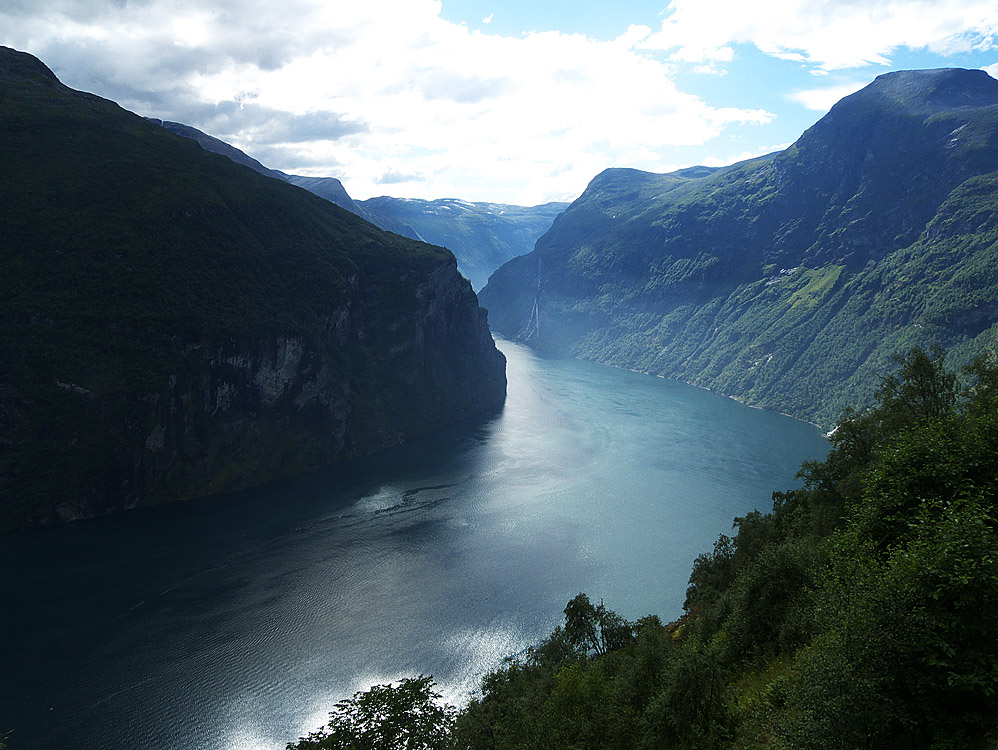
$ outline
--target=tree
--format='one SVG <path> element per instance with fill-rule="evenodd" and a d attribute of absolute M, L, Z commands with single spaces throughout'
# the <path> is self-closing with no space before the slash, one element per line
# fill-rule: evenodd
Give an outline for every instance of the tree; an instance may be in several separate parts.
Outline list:
<path fill-rule="evenodd" d="M 442 696 L 431 689 L 434 684 L 431 677 L 403 678 L 396 687 L 391 684 L 376 685 L 338 703 L 326 726 L 295 743 L 288 743 L 287 750 L 441 750 L 450 747 L 450 735 L 455 722 L 456 708 L 441 702 Z"/>
<path fill-rule="evenodd" d="M 586 594 L 580 593 L 569 602 L 564 610 L 565 618 L 564 632 L 569 643 L 575 648 L 587 654 L 591 651 L 598 655 L 602 655 L 626 645 L 633 637 L 633 630 L 631 625 L 616 613 L 605 608 L 602 599 L 598 605 L 593 605 Z"/>
<path fill-rule="evenodd" d="M 880 403 L 879 412 L 882 420 L 887 428 L 892 431 L 928 420 L 940 418 L 950 413 L 958 400 L 959 386 L 956 374 L 945 367 L 945 355 L 942 347 L 936 346 L 928 353 L 916 346 L 905 355 L 895 355 L 893 360 L 899 367 L 899 372 L 882 378 L 876 397 Z"/>

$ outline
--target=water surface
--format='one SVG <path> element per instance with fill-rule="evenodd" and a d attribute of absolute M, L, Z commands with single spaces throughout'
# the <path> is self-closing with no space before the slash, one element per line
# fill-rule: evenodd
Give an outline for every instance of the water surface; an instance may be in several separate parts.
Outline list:
<path fill-rule="evenodd" d="M 543 359 L 514 344 L 499 342 L 508 359 L 509 397 L 500 416 L 438 433 L 375 457 L 234 495 L 0 538 L 0 624 L 4 677 L 0 684 L 0 735 L 10 729 L 9 750 L 46 747 L 202 749 L 284 748 L 284 743 L 321 725 L 335 701 L 372 684 L 410 675 L 431 674 L 455 701 L 474 689 L 483 672 L 551 632 L 567 600 L 582 590 L 631 619 L 655 612 L 667 620 L 680 614 L 691 561 L 731 527 L 732 517 L 770 506 L 772 490 L 788 488 L 802 459 L 822 457 L 828 447 L 817 428 L 679 383 L 575 360 Z"/>

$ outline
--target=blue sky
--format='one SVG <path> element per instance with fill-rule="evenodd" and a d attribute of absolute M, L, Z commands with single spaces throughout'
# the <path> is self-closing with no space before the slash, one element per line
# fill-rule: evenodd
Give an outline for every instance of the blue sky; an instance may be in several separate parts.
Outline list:
<path fill-rule="evenodd" d="M 771 0 L 763 4 L 732 0 L 634 0 L 618 2 L 489 2 L 485 0 L 281 0 L 6 0 L 0 6 L 0 43 L 40 56 L 66 84 L 110 98 L 139 114 L 183 122 L 230 142 L 271 167 L 302 174 L 339 177 L 353 196 L 451 197 L 525 204 L 574 199 L 601 169 L 624 166 L 660 172 L 701 163 L 716 166 L 785 147 L 825 113 L 835 101 L 892 69 L 956 66 L 998 71 L 998 4 L 991 0 Z"/>
<path fill-rule="evenodd" d="M 474 0 L 456 0 L 443 3 L 441 16 L 449 21 L 466 24 L 470 28 L 508 36 L 516 36 L 525 32 L 557 30 L 567 34 L 583 34 L 599 39 L 610 40 L 621 35 L 633 24 L 655 25 L 660 21 L 667 4 L 659 0 L 636 0 L 629 2 L 600 2 L 592 0 L 579 0 L 573 3 L 520 0 L 497 2 Z"/>

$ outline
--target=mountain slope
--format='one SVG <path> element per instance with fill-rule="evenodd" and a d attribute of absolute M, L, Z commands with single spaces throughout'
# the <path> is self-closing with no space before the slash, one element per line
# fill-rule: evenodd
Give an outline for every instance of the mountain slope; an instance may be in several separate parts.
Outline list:
<path fill-rule="evenodd" d="M 223 155 L 262 174 L 280 179 L 303 188 L 367 220 L 386 231 L 447 248 L 456 255 L 459 270 L 470 279 L 475 290 L 484 286 L 490 274 L 509 259 L 530 252 L 536 240 L 550 227 L 553 220 L 569 204 L 551 203 L 531 207 L 486 203 L 475 203 L 452 199 L 428 201 L 382 197 L 355 202 L 338 179 L 331 177 L 306 177 L 269 169 L 237 148 L 186 124 L 149 119 L 176 134 L 195 140 L 206 150 Z"/>
<path fill-rule="evenodd" d="M 284 181 L 301 187 L 365 219 L 370 220 L 352 199 L 338 179 L 329 177 L 314 178 L 288 174 L 268 168 L 239 149 L 196 128 L 180 123 L 160 120 L 155 118 L 146 118 L 150 121 L 176 134 L 194 141 L 207 151 L 224 156 L 237 163 L 246 166 L 263 175 Z M 407 236 L 411 236 L 400 232 L 396 232 Z"/>
<path fill-rule="evenodd" d="M 714 171 L 694 169 L 661 176 L 616 169 L 600 174 L 539 241 L 534 252 L 499 269 L 481 294 L 494 330 L 553 350 L 676 378 L 830 426 L 844 405 L 870 403 L 879 373 L 887 371 L 891 356 L 918 344 L 954 347 L 957 362 L 997 344 L 998 288 L 992 270 L 997 259 L 998 82 L 982 71 L 936 70 L 890 73 L 842 101 L 786 151 Z"/>
<path fill-rule="evenodd" d="M 505 395 L 504 359 L 495 347 L 474 294 L 447 250 L 392 235 L 297 187 L 255 173 L 97 97 L 68 89 L 32 56 L 0 47 L 0 150 L 5 166 L 0 181 L 0 326 L 0 527 L 68 520 L 153 503 L 238 489 L 400 442 L 417 433 L 499 407 Z"/>

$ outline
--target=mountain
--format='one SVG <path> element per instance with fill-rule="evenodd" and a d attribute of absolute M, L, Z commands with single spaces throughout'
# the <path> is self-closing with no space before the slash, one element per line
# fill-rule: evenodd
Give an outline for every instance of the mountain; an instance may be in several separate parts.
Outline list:
<path fill-rule="evenodd" d="M 476 290 L 484 286 L 492 272 L 510 259 L 531 252 L 536 241 L 569 204 L 555 202 L 529 207 L 493 203 L 471 202 L 456 199 L 420 200 L 379 197 L 356 202 L 362 210 L 377 226 L 451 249 L 458 259 L 458 266 Z"/>
<path fill-rule="evenodd" d="M 870 403 L 880 375 L 891 369 L 891 357 L 916 345 L 952 348 L 953 362 L 963 362 L 998 345 L 998 82 L 982 71 L 945 69 L 890 73 L 843 100 L 785 151 L 716 170 L 698 168 L 662 175 L 619 169 L 601 173 L 538 241 L 534 251 L 497 269 L 479 298 L 489 310 L 492 329 L 544 349 L 679 379 L 830 427 L 844 406 Z"/>
<path fill-rule="evenodd" d="M 148 118 L 174 133 L 192 139 L 209 151 L 223 155 L 258 172 L 299 186 L 367 220 L 386 231 L 447 248 L 456 255 L 459 270 L 470 280 L 475 291 L 484 286 L 490 274 L 509 259 L 531 252 L 536 240 L 550 227 L 553 220 L 569 204 L 554 202 L 532 207 L 487 203 L 474 203 L 457 199 L 417 200 L 382 197 L 354 202 L 339 179 L 331 177 L 307 177 L 269 169 L 240 150 L 191 126 Z"/>
<path fill-rule="evenodd" d="M 0 326 L 0 527 L 7 528 L 77 519 L 145 505 L 236 490 L 399 443 L 417 433 L 499 408 L 505 396 L 504 358 L 496 349 L 474 293 L 447 250 L 387 233 L 307 191 L 240 166 L 96 96 L 70 90 L 33 56 L 0 47 L 0 195 Z"/>
<path fill-rule="evenodd" d="M 297 185 L 357 215 L 370 220 L 351 198 L 339 180 L 335 178 L 325 177 L 315 178 L 289 174 L 268 168 L 239 149 L 194 127 L 180 123 L 160 120 L 155 118 L 146 118 L 151 122 L 157 124 L 178 135 L 193 140 L 206 150 L 224 156 L 237 163 L 249 167 L 260 174 Z"/>

